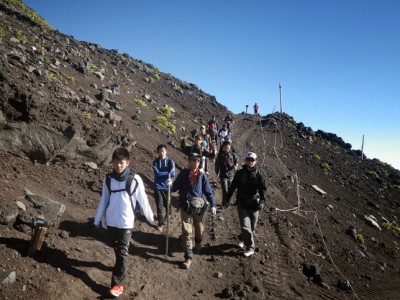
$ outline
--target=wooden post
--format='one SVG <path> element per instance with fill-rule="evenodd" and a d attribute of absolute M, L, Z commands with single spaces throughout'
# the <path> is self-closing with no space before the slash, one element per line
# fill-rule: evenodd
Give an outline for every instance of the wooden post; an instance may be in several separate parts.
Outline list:
<path fill-rule="evenodd" d="M 361 155 L 361 159 L 363 160 L 364 152 L 364 135 L 362 136 L 362 140 L 361 153 L 362 151 Z"/>
<path fill-rule="evenodd" d="M 279 84 L 279 88 L 280 102 L 280 112 L 282 115 L 282 88 L 280 82 Z"/>

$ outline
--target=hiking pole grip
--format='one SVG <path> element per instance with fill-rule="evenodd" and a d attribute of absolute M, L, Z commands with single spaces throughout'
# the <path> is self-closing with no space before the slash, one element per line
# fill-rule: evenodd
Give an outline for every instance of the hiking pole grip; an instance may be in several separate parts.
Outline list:
<path fill-rule="evenodd" d="M 169 174 L 168 177 L 168 184 L 167 201 L 167 205 L 166 209 L 167 219 L 166 238 L 166 256 L 168 256 L 169 237 L 169 224 L 170 210 L 171 186 L 170 179 L 171 181 L 171 174 Z"/>

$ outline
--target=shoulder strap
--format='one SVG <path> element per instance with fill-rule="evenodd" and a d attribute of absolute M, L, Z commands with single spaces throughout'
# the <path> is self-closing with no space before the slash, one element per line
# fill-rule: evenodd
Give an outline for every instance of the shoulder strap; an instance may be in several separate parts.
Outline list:
<path fill-rule="evenodd" d="M 129 196 L 131 197 L 136 191 L 138 187 L 138 182 L 136 178 L 134 178 L 135 174 L 132 170 L 131 173 L 128 175 L 126 183 L 126 190 Z M 131 191 L 130 193 L 133 180 L 135 180 L 135 186 L 133 192 L 132 190 L 132 194 Z"/>

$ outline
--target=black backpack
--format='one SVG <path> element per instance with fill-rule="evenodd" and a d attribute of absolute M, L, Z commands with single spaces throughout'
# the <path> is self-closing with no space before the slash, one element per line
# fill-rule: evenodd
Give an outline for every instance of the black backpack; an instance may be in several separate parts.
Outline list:
<path fill-rule="evenodd" d="M 115 190 L 111 190 L 111 174 L 113 173 L 108 173 L 106 176 L 106 182 L 105 182 L 109 192 L 109 196 L 112 194 L 110 193 L 121 192 L 126 191 L 128 194 L 130 198 L 136 191 L 138 186 L 138 182 L 136 178 L 134 178 L 135 174 L 132 170 L 128 175 L 127 179 L 126 180 L 126 188 L 124 189 Z M 135 180 L 135 187 L 131 194 L 131 191 L 130 193 L 133 180 Z M 132 208 L 134 210 L 133 204 L 131 200 Z"/>

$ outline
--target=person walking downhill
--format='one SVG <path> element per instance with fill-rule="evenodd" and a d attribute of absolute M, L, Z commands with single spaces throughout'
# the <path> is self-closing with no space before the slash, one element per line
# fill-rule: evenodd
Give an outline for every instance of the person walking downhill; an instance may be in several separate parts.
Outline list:
<path fill-rule="evenodd" d="M 258 115 L 258 110 L 259 108 L 257 103 L 255 103 L 253 107 L 254 109 L 254 115 L 258 116 L 259 114 Z"/>
<path fill-rule="evenodd" d="M 112 155 L 112 165 L 113 171 L 105 176 L 103 183 L 102 195 L 93 224 L 99 229 L 101 223 L 102 227 L 107 229 L 108 236 L 114 251 L 116 259 L 112 272 L 110 295 L 117 297 L 122 294 L 127 281 L 129 262 L 128 251 L 135 218 L 134 207 L 139 203 L 148 222 L 154 222 L 154 216 L 147 197 L 142 179 L 139 175 L 133 173 L 129 167 L 129 151 L 124 148 L 117 148 Z"/>
<path fill-rule="evenodd" d="M 195 136 L 194 140 L 194 144 L 191 144 L 193 145 L 187 143 L 188 136 L 186 134 L 181 141 L 181 148 L 185 154 L 189 155 L 193 153 L 195 153 L 199 154 L 202 158 L 201 164 L 200 165 L 200 169 L 205 172 L 208 173 L 207 164 L 208 158 L 214 158 L 216 154 L 208 150 L 207 143 L 204 139 L 203 135 L 199 134 Z"/>
<path fill-rule="evenodd" d="M 211 211 L 214 216 L 216 213 L 216 208 L 215 199 L 207 177 L 203 172 L 200 172 L 199 167 L 201 156 L 197 153 L 193 152 L 188 157 L 188 161 L 189 167 L 182 170 L 178 175 L 171 188 L 171 192 L 175 192 L 179 191 L 179 208 L 181 212 L 182 238 L 182 242 L 184 249 L 184 256 L 185 260 L 183 266 L 186 270 L 190 267 L 193 257 L 193 247 L 192 245 L 193 231 L 194 226 L 195 252 L 198 253 L 201 251 L 202 241 L 204 229 L 203 218 L 208 206 L 207 202 L 202 198 L 204 194 L 211 207 Z"/>
<path fill-rule="evenodd" d="M 153 161 L 154 181 L 154 187 L 155 199 L 157 210 L 158 226 L 158 230 L 162 231 L 165 224 L 164 212 L 164 207 L 167 207 L 168 197 L 168 188 L 171 184 L 173 179 L 175 176 L 175 165 L 174 161 L 167 156 L 167 149 L 166 145 L 158 145 L 157 150 L 159 157 Z M 171 203 L 168 209 L 171 215 Z"/>
<path fill-rule="evenodd" d="M 229 204 L 228 197 L 228 188 L 231 183 L 238 168 L 238 158 L 236 154 L 231 151 L 231 145 L 230 141 L 224 141 L 222 145 L 222 150 L 218 153 L 215 164 L 215 171 L 218 176 L 219 174 L 222 192 L 222 204 L 224 207 L 228 207 L 230 203 Z"/>
<path fill-rule="evenodd" d="M 264 208 L 266 200 L 265 198 L 267 189 L 265 181 L 261 173 L 256 166 L 257 155 L 252 152 L 248 152 L 245 159 L 245 163 L 240 170 L 237 171 L 228 190 L 228 201 L 232 196 L 234 191 L 237 189 L 236 199 L 238 214 L 240 222 L 241 232 L 238 237 L 238 246 L 245 249 L 244 256 L 248 257 L 254 254 L 255 249 L 254 234 L 253 236 L 257 224 L 259 211 Z"/>

